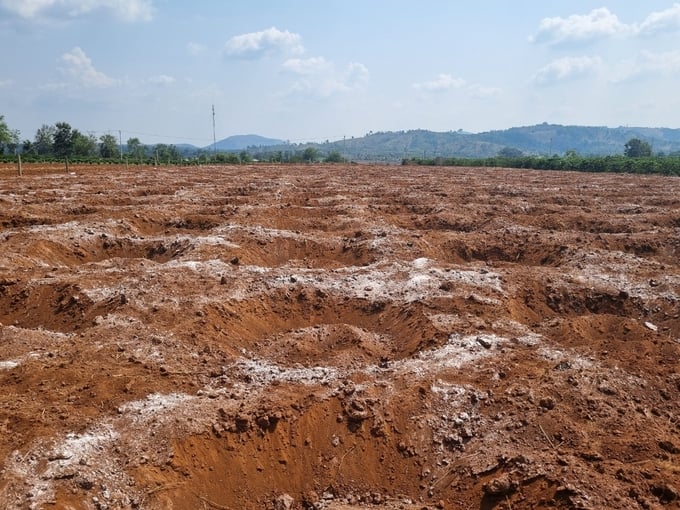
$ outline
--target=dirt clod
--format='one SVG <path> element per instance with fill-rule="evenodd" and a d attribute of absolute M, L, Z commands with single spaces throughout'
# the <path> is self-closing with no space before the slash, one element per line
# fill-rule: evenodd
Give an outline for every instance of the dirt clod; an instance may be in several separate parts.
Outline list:
<path fill-rule="evenodd" d="M 506 473 L 497 478 L 495 478 L 484 484 L 483 489 L 485 494 L 496 497 L 508 495 L 516 490 L 519 485 L 511 479 Z"/>

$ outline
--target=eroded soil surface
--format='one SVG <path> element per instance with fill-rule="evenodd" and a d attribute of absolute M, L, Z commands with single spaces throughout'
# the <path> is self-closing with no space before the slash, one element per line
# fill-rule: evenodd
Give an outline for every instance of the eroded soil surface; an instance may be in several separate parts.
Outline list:
<path fill-rule="evenodd" d="M 109 167 L 71 168 L 72 174 L 28 167 L 20 179 L 9 166 L 0 172 L 0 509 L 357 509 L 680 508 L 680 179 L 654 176 L 604 175 L 500 170 L 328 165 L 135 169 Z"/>

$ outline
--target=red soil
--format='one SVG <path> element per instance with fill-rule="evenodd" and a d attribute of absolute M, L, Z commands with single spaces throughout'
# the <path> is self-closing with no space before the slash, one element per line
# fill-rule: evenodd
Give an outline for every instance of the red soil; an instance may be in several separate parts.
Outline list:
<path fill-rule="evenodd" d="M 21 178 L 6 166 L 0 172 L 0 508 L 120 509 L 453 508 L 506 509 L 531 508 L 680 508 L 680 179 L 655 176 L 602 175 L 471 168 L 459 169 L 364 166 L 263 166 L 142 169 L 73 166 L 68 173 L 27 165 Z"/>

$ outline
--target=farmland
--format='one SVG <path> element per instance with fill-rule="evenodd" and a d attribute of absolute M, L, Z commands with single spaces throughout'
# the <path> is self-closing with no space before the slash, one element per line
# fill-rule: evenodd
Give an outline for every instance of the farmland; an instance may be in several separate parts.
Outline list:
<path fill-rule="evenodd" d="M 25 165 L 23 178 L 9 164 L 0 169 L 0 499 L 9 508 L 117 509 L 442 508 L 680 508 L 680 236 L 680 178 L 654 175 L 594 174 L 499 169 L 361 165 L 120 167 Z"/>

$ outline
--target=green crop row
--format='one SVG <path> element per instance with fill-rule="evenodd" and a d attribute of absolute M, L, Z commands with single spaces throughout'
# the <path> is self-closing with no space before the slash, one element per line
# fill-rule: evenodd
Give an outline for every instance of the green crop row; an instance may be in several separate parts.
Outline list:
<path fill-rule="evenodd" d="M 573 171 L 605 173 L 659 174 L 680 176 L 680 157 L 644 157 L 636 158 L 625 156 L 561 156 L 546 157 L 536 156 L 502 157 L 498 156 L 490 158 L 434 158 L 430 159 L 422 158 L 411 158 L 402 160 L 402 164 L 407 165 L 476 167 L 494 167 L 528 169 Z"/>

